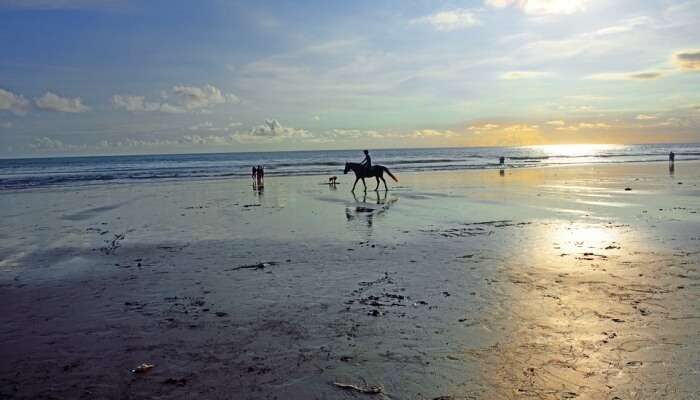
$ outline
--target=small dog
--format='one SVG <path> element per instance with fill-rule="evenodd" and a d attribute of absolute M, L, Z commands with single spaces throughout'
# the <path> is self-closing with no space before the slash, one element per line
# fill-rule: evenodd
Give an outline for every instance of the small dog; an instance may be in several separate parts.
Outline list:
<path fill-rule="evenodd" d="M 329 177 L 329 181 L 328 184 L 331 185 L 336 185 L 337 183 L 337 176 L 331 176 L 333 177 Z"/>

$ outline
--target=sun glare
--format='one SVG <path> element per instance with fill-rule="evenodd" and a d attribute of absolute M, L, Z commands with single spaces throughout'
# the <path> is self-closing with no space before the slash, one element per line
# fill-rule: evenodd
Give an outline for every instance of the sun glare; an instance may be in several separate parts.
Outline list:
<path fill-rule="evenodd" d="M 579 157 L 588 155 L 593 156 L 617 150 L 622 150 L 627 146 L 615 144 L 568 144 L 564 145 L 545 145 L 525 146 L 528 148 L 540 151 L 548 156 L 554 156 Z"/>
<path fill-rule="evenodd" d="M 616 247 L 619 240 L 617 232 L 613 229 L 598 225 L 575 224 L 569 225 L 560 225 L 555 227 L 549 234 L 555 246 L 563 253 L 572 254 L 590 252 L 603 249 L 607 247 Z"/>

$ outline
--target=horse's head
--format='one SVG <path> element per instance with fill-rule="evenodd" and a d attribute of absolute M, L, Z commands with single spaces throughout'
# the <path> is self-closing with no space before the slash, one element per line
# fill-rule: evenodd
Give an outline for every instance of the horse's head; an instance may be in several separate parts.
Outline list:
<path fill-rule="evenodd" d="M 344 174 L 347 174 L 348 173 L 350 169 L 349 164 L 348 162 L 345 163 Z"/>

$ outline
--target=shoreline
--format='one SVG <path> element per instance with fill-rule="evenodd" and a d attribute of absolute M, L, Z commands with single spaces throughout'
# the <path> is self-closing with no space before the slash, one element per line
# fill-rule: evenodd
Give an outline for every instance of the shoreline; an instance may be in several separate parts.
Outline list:
<path fill-rule="evenodd" d="M 296 152 L 300 153 L 321 151 L 332 152 L 354 151 L 360 153 L 363 148 L 347 148 L 345 149 L 296 150 L 258 151 L 207 152 L 187 153 L 154 153 L 132 154 L 102 154 L 80 155 L 62 155 L 54 156 L 46 155 L 17 158 L 10 158 L 0 157 L 0 160 L 30 160 L 40 158 L 81 158 L 100 157 L 161 156 L 184 155 L 211 155 L 232 154 L 271 153 L 269 154 Z M 500 148 L 504 149 L 523 148 L 542 146 L 559 146 L 563 144 L 551 144 L 547 145 L 511 146 L 500 147 L 494 146 L 443 147 L 424 147 L 406 148 L 402 147 L 390 148 L 374 148 L 373 151 L 430 150 L 459 149 L 489 149 Z M 612 143 L 590 143 L 572 144 L 575 146 L 587 146 L 622 145 L 635 146 L 652 145 L 671 146 L 694 145 L 700 145 L 700 142 L 672 142 L 668 143 L 660 142 L 652 143 L 630 143 L 626 144 Z"/>
<path fill-rule="evenodd" d="M 67 189 L 76 190 L 106 185 L 127 185 L 150 184 L 192 183 L 201 182 L 239 181 L 252 179 L 249 175 L 241 174 L 240 175 L 180 178 L 143 178 L 123 180 L 116 179 L 112 180 L 93 180 L 88 183 L 75 185 L 67 184 L 44 185 L 35 187 L 12 188 L 0 189 L 0 193 L 16 193 L 43 189 L 52 190 Z M 534 169 L 557 168 L 567 168 L 635 165 L 669 165 L 668 161 L 652 160 L 648 161 L 608 162 L 598 162 L 542 165 L 534 163 L 526 163 L 521 166 L 500 166 L 496 164 L 489 167 L 461 168 L 425 170 L 410 170 L 406 171 L 398 170 L 398 173 L 410 175 L 471 172 L 502 170 L 505 172 Z M 338 172 L 299 174 L 278 174 L 266 172 L 266 177 L 275 179 L 284 178 L 307 178 L 336 176 L 340 179 L 344 175 L 341 168 Z M 700 159 L 681 160 L 673 164 L 682 166 L 687 165 L 693 166 L 700 165 Z M 353 177 L 352 172 L 348 172 L 348 176 Z"/>

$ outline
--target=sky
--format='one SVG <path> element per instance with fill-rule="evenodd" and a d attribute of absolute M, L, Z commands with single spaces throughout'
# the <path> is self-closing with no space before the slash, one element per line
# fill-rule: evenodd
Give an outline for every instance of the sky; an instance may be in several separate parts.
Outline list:
<path fill-rule="evenodd" d="M 145 0 L 0 0 L 0 158 L 53 155 L 122 154 L 473 146 L 506 146 L 579 143 L 645 143 L 700 142 L 700 0 L 475 0 L 471 1 L 405 0 L 303 1 Z"/>

